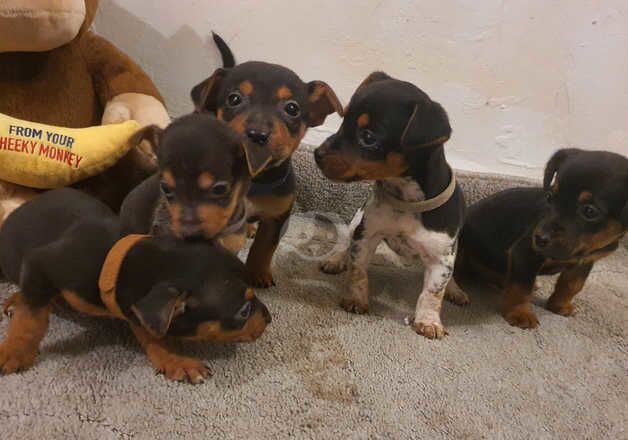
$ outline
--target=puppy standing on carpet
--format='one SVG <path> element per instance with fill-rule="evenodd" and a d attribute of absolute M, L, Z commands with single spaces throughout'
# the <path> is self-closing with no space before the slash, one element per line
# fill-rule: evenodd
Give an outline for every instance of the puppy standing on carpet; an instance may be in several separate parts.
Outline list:
<path fill-rule="evenodd" d="M 200 360 L 175 354 L 167 345 L 165 336 L 201 341 L 236 342 L 252 341 L 261 335 L 270 319 L 268 311 L 245 282 L 246 273 L 243 264 L 232 254 L 203 242 L 190 243 L 168 237 L 153 238 L 146 236 L 121 234 L 119 222 L 113 212 L 101 202 L 73 189 L 59 189 L 48 192 L 21 206 L 10 215 L 0 230 L 0 267 L 9 281 L 19 284 L 20 292 L 13 295 L 5 305 L 12 315 L 7 334 L 0 345 L 0 371 L 7 374 L 33 366 L 39 346 L 47 331 L 51 304 L 54 298 L 62 297 L 76 310 L 94 316 L 122 319 L 128 323 L 155 368 L 169 379 L 200 383 L 210 372 Z"/>
<path fill-rule="evenodd" d="M 280 239 L 282 229 L 289 217 L 295 198 L 295 179 L 290 157 L 298 146 L 308 127 L 314 127 L 322 124 L 327 116 L 335 111 L 342 116 L 342 107 L 332 89 L 322 81 L 303 82 L 293 71 L 279 65 L 253 61 L 235 65 L 233 54 L 221 38 L 214 34 L 214 39 L 222 54 L 224 67 L 218 69 L 208 78 L 193 88 L 191 95 L 197 110 L 201 112 L 211 112 L 244 137 L 244 146 L 250 172 L 253 177 L 251 188 L 247 195 L 250 222 L 259 221 L 259 227 L 246 262 L 253 284 L 260 287 L 267 287 L 274 284 L 271 268 L 272 258 Z"/>
<path fill-rule="evenodd" d="M 430 338 L 441 338 L 446 334 L 440 318 L 441 305 L 447 284 L 452 275 L 457 245 L 457 236 L 463 220 L 464 200 L 452 170 L 445 160 L 444 143 L 450 138 L 451 130 L 445 110 L 414 85 L 394 79 L 381 72 L 374 72 L 362 83 L 352 98 L 339 131 L 324 142 L 315 152 L 315 160 L 325 176 L 335 181 L 350 182 L 360 180 L 375 180 L 374 190 L 364 208 L 357 212 L 352 223 L 357 225 L 353 232 L 350 248 L 322 265 L 321 269 L 328 273 L 338 273 L 349 267 L 351 297 L 341 302 L 344 309 L 356 313 L 366 313 L 369 307 L 367 266 L 379 243 L 385 241 L 391 249 L 402 257 L 411 258 L 420 257 L 425 266 L 424 283 L 416 307 L 414 325 L 416 332 Z M 466 295 L 461 292 L 451 300 L 460 303 L 467 303 Z"/>
<path fill-rule="evenodd" d="M 543 188 L 520 188 L 505 190 L 484 199 L 471 206 L 460 237 L 460 248 L 454 275 L 457 280 L 468 278 L 496 284 L 503 289 L 503 316 L 511 325 L 523 328 L 535 328 L 540 322 L 531 307 L 531 297 L 537 275 L 560 274 L 553 293 L 546 304 L 549 311 L 569 317 L 576 311 L 571 299 L 582 289 L 595 262 L 615 251 L 628 228 L 628 159 L 615 153 L 566 149 L 555 153 L 546 166 Z M 460 289 L 453 281 L 448 288 L 456 292 Z"/>
<path fill-rule="evenodd" d="M 136 135 L 138 139 L 146 140 L 151 144 L 158 158 L 159 172 L 143 182 L 130 193 L 123 202 L 120 214 L 123 231 L 128 234 L 133 233 L 161 235 L 169 235 L 182 239 L 202 239 L 212 241 L 233 252 L 237 251 L 244 245 L 246 220 L 245 196 L 250 186 L 250 178 L 246 163 L 242 142 L 238 134 L 209 114 L 190 114 L 177 119 L 164 130 L 154 126 L 146 127 Z"/>

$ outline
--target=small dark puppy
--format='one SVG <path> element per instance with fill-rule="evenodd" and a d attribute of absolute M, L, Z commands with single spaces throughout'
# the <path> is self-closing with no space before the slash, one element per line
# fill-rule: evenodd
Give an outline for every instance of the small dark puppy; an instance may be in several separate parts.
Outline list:
<path fill-rule="evenodd" d="M 223 57 L 224 68 L 219 68 L 208 78 L 193 88 L 191 95 L 197 111 L 212 113 L 245 137 L 244 146 L 250 172 L 253 177 L 252 185 L 247 197 L 250 207 L 250 220 L 260 222 L 256 237 L 249 253 L 246 265 L 255 286 L 266 287 L 274 284 L 271 269 L 272 258 L 279 241 L 282 228 L 289 217 L 295 198 L 295 180 L 290 159 L 308 128 L 322 124 L 327 116 L 334 112 L 342 115 L 342 107 L 332 89 L 324 82 L 316 81 L 305 83 L 292 71 L 279 65 L 253 61 L 234 66 L 233 54 L 219 36 L 213 35 Z"/>
<path fill-rule="evenodd" d="M 213 241 L 232 251 L 237 251 L 243 246 L 245 239 L 246 213 L 245 198 L 250 185 L 250 178 L 245 159 L 242 140 L 238 134 L 210 114 L 190 114 L 177 119 L 164 130 L 152 125 L 138 132 L 137 137 L 150 143 L 158 157 L 159 173 L 149 178 L 132 191 L 122 205 L 120 216 L 124 233 L 150 233 L 156 235 L 170 235 L 182 239 L 194 239 L 199 238 Z"/>
<path fill-rule="evenodd" d="M 441 338 L 446 334 L 440 318 L 440 309 L 446 286 L 452 274 L 456 252 L 458 231 L 462 224 L 465 200 L 444 155 L 444 144 L 450 136 L 451 130 L 445 110 L 414 85 L 394 79 L 381 72 L 374 72 L 360 85 L 350 102 L 340 130 L 329 138 L 315 152 L 315 160 L 326 177 L 338 181 L 375 180 L 374 191 L 363 209 L 359 210 L 352 222 L 355 227 L 350 248 L 321 265 L 321 270 L 335 274 L 349 267 L 351 298 L 343 301 L 342 306 L 348 311 L 361 314 L 369 310 L 367 266 L 379 243 L 384 240 L 392 250 L 404 258 L 421 258 L 425 267 L 423 288 L 416 306 L 414 325 L 416 332 L 430 338 Z M 468 301 L 464 294 L 449 299 L 462 304 Z"/>
<path fill-rule="evenodd" d="M 19 284 L 20 292 L 11 297 L 4 308 L 13 314 L 7 334 L 0 346 L 0 371 L 7 374 L 32 366 L 38 353 L 38 348 L 47 331 L 51 304 L 54 298 L 61 296 L 76 310 L 95 316 L 118 318 L 127 321 L 155 368 L 171 379 L 200 383 L 210 372 L 200 360 L 176 355 L 165 345 L 164 336 L 170 336 L 190 340 L 232 342 L 252 341 L 261 335 L 270 319 L 268 311 L 244 281 L 246 276 L 244 265 L 232 254 L 203 242 L 189 243 L 179 240 L 132 235 L 121 238 L 119 222 L 110 209 L 99 201 L 73 189 L 60 189 L 48 192 L 22 205 L 9 216 L 0 231 L 0 267 L 9 281 Z"/>
<path fill-rule="evenodd" d="M 546 166 L 543 188 L 518 188 L 499 192 L 471 206 L 461 234 L 460 249 L 455 270 L 455 279 L 474 278 L 500 286 L 504 292 L 503 316 L 511 325 L 523 328 L 534 328 L 540 323 L 531 307 L 531 297 L 537 275 L 560 274 L 553 293 L 547 303 L 547 309 L 564 316 L 572 316 L 576 310 L 571 300 L 582 288 L 595 262 L 616 250 L 628 227 L 628 158 L 609 152 L 566 149 L 555 153 Z M 459 290 L 453 281 L 447 289 Z"/>

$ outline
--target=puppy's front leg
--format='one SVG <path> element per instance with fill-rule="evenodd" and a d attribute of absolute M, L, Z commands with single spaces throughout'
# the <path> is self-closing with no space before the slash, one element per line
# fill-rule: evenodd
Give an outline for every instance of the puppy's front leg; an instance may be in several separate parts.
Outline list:
<path fill-rule="evenodd" d="M 31 367 L 34 363 L 38 353 L 39 346 L 47 331 L 49 322 L 50 305 L 35 308 L 25 303 L 22 293 L 17 293 L 11 299 L 11 319 L 6 337 L 0 345 L 0 371 L 5 374 L 10 374 Z"/>
<path fill-rule="evenodd" d="M 581 291 L 588 276 L 592 268 L 593 264 L 588 264 L 575 266 L 562 272 L 558 279 L 553 293 L 547 303 L 547 308 L 554 313 L 564 316 L 572 316 L 575 312 L 575 307 L 571 301 L 576 294 Z"/>
<path fill-rule="evenodd" d="M 211 373 L 208 367 L 198 359 L 182 356 L 174 353 L 169 350 L 164 340 L 154 337 L 142 327 L 131 323 L 131 328 L 138 341 L 148 356 L 152 364 L 157 371 L 163 373 L 169 380 L 180 381 L 186 380 L 193 384 L 198 384 L 204 381 Z"/>
<path fill-rule="evenodd" d="M 251 278 L 251 283 L 256 287 L 266 288 L 275 285 L 271 268 L 272 258 L 280 240 L 283 227 L 290 216 L 290 210 L 276 218 L 261 218 L 259 226 L 254 241 L 246 261 L 246 266 Z"/>
<path fill-rule="evenodd" d="M 455 257 L 455 245 L 452 245 L 451 250 L 447 255 L 431 258 L 427 261 L 424 260 L 425 269 L 423 285 L 422 291 L 418 299 L 415 312 L 414 328 L 416 332 L 430 339 L 439 339 L 445 337 L 446 331 L 440 319 L 440 311 L 441 309 L 446 287 L 452 276 Z"/>
<path fill-rule="evenodd" d="M 352 241 L 349 250 L 349 280 L 351 297 L 343 300 L 340 304 L 346 311 L 359 314 L 367 313 L 369 308 L 368 291 L 368 265 L 376 249 L 383 237 L 379 234 L 369 235 L 365 235 L 364 219 L 353 232 Z"/>

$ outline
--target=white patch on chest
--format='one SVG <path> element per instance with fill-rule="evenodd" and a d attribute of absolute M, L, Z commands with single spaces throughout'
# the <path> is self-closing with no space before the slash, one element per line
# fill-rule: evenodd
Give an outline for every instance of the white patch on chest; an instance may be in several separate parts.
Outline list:
<path fill-rule="evenodd" d="M 366 237 L 379 237 L 385 241 L 392 250 L 404 258 L 413 259 L 419 257 L 428 265 L 448 255 L 455 255 L 455 247 L 456 237 L 451 237 L 445 232 L 430 231 L 423 226 L 421 214 L 398 210 L 386 203 L 379 200 L 375 197 L 371 197 L 364 209 L 364 224 Z M 424 200 L 425 196 L 418 184 L 415 181 L 401 178 L 387 180 L 382 182 L 384 189 L 396 197 L 408 201 L 415 201 Z"/>

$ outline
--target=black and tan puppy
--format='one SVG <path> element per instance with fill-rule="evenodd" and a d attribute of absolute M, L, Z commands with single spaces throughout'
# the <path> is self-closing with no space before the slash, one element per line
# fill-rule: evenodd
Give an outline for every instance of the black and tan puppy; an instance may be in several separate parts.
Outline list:
<path fill-rule="evenodd" d="M 210 371 L 200 360 L 175 354 L 167 346 L 164 338 L 168 336 L 200 341 L 239 342 L 255 340 L 261 335 L 270 319 L 267 309 L 256 297 L 245 281 L 245 266 L 232 254 L 203 242 L 191 243 L 166 237 L 158 238 L 137 235 L 121 236 L 119 221 L 104 204 L 76 190 L 61 189 L 48 192 L 21 206 L 9 216 L 0 231 L 0 268 L 9 280 L 19 285 L 20 289 L 5 305 L 12 315 L 7 334 L 0 346 L 0 371 L 6 374 L 33 366 L 38 348 L 47 331 L 51 302 L 58 297 L 63 297 L 74 309 L 92 315 L 126 320 L 155 368 L 171 379 L 200 383 Z"/>
<path fill-rule="evenodd" d="M 350 102 L 340 130 L 315 151 L 315 161 L 329 179 L 344 182 L 363 180 L 375 181 L 373 192 L 363 209 L 359 210 L 352 222 L 355 227 L 349 249 L 321 265 L 324 272 L 337 273 L 349 267 L 351 297 L 342 301 L 342 306 L 350 312 L 363 313 L 369 309 L 367 267 L 379 243 L 386 242 L 390 248 L 402 257 L 422 259 L 425 267 L 423 287 L 417 302 L 414 320 L 415 331 L 429 338 L 441 338 L 446 334 L 440 318 L 440 309 L 446 286 L 452 274 L 456 252 L 458 232 L 463 220 L 464 204 L 463 195 L 445 158 L 444 145 L 451 133 L 448 117 L 441 105 L 433 101 L 422 91 L 410 83 L 394 79 L 381 72 L 374 72 L 360 85 Z M 449 298 L 461 304 L 468 300 L 465 295 Z"/>
<path fill-rule="evenodd" d="M 595 262 L 616 250 L 628 227 L 628 158 L 609 152 L 566 149 L 555 153 L 546 166 L 543 188 L 519 188 L 502 191 L 478 202 L 470 207 L 461 235 L 460 250 L 455 269 L 455 280 L 472 278 L 500 286 L 503 290 L 503 316 L 511 325 L 523 328 L 535 328 L 539 322 L 531 306 L 531 296 L 537 275 L 560 274 L 553 293 L 546 304 L 549 311 L 569 317 L 576 311 L 572 299 L 582 288 Z M 460 290 L 453 281 L 448 289 Z"/>
<path fill-rule="evenodd" d="M 180 239 L 203 239 L 217 243 L 229 250 L 237 252 L 245 243 L 246 215 L 245 197 L 250 185 L 250 177 L 245 160 L 242 140 L 238 134 L 210 114 L 190 114 L 177 119 L 164 130 L 152 125 L 138 132 L 136 137 L 149 142 L 158 156 L 159 172 L 142 183 L 129 194 L 122 205 L 120 216 L 124 233 L 150 233 L 156 235 L 171 235 Z"/>
<path fill-rule="evenodd" d="M 247 197 L 250 208 L 250 221 L 260 221 L 257 233 L 247 259 L 246 265 L 255 286 L 266 287 L 274 284 L 271 268 L 272 258 L 279 241 L 282 228 L 289 217 L 295 198 L 295 179 L 290 159 L 308 128 L 322 124 L 327 116 L 333 112 L 342 113 L 342 108 L 335 94 L 326 83 L 319 81 L 304 82 L 292 71 L 280 65 L 254 61 L 234 65 L 233 56 L 225 43 L 216 34 L 214 38 L 223 56 L 224 68 L 219 68 L 208 78 L 193 88 L 191 94 L 197 111 L 212 113 L 245 137 L 245 150 L 250 172 L 253 177 L 252 185 Z"/>

